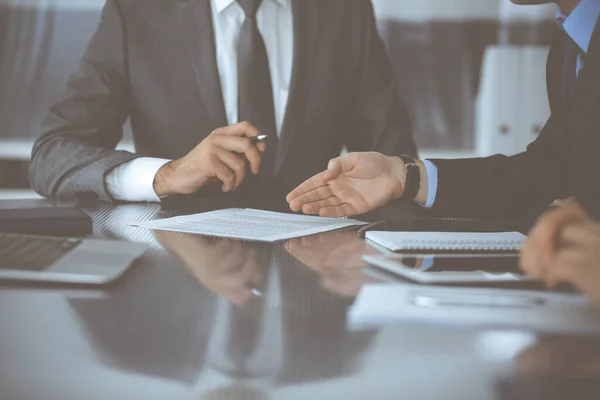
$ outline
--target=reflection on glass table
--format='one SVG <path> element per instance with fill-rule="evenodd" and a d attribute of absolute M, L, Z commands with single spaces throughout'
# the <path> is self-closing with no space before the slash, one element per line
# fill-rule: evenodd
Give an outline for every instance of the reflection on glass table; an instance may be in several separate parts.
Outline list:
<path fill-rule="evenodd" d="M 581 337 L 549 336 L 541 339 L 534 345 L 521 352 L 517 357 L 515 363 L 516 373 L 520 375 L 534 375 L 541 376 L 546 375 L 566 377 L 596 377 L 600 380 L 600 337 Z"/>
<path fill-rule="evenodd" d="M 285 245 L 285 249 L 297 259 L 320 275 L 322 286 L 333 293 L 343 296 L 352 297 L 357 295 L 360 289 L 364 284 L 378 282 L 378 280 L 364 274 L 363 270 L 368 264 L 361 259 L 365 255 L 380 253 L 369 246 L 362 240 L 358 238 L 355 230 L 346 230 L 326 233 L 288 241 Z"/>
<path fill-rule="evenodd" d="M 156 233 L 156 237 L 160 244 L 175 254 L 186 266 L 193 275 L 208 289 L 219 296 L 238 306 L 243 306 L 254 297 L 262 295 L 261 285 L 264 278 L 264 273 L 257 256 L 257 249 L 251 244 L 242 241 L 160 231 Z"/>
<path fill-rule="evenodd" d="M 526 399 L 531 400 L 566 400 L 577 399 L 581 400 L 596 399 L 600 396 L 600 337 L 588 336 L 547 336 L 539 339 L 537 343 L 522 351 L 515 359 L 513 374 L 499 381 L 497 385 L 498 398 L 516 400 Z"/>

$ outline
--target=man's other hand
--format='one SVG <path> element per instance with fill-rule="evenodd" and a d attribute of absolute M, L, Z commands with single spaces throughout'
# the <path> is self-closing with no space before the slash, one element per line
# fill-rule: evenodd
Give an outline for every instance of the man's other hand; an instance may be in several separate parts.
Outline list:
<path fill-rule="evenodd" d="M 265 143 L 253 144 L 250 138 L 261 135 L 257 129 L 248 122 L 242 122 L 235 125 L 215 130 L 186 156 L 168 163 L 159 170 L 154 181 L 154 190 L 159 197 L 180 194 L 193 194 L 208 183 L 221 181 L 223 192 L 230 192 L 236 190 L 245 179 L 247 164 L 254 175 L 259 173 L 261 161 L 261 153 L 266 150 Z"/>

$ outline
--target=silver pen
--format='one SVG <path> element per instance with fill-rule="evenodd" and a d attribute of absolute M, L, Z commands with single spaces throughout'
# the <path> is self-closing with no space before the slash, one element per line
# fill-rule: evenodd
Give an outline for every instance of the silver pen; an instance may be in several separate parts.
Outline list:
<path fill-rule="evenodd" d="M 253 143 L 257 143 L 264 142 L 268 139 L 269 135 L 258 135 L 260 136 L 251 137 L 250 140 Z"/>

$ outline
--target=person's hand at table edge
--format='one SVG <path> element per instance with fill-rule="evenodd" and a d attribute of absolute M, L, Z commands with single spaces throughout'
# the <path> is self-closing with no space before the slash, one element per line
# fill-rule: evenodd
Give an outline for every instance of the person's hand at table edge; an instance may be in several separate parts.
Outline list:
<path fill-rule="evenodd" d="M 571 203 L 570 205 L 552 210 L 548 212 L 538 219 L 535 225 L 529 233 L 527 241 L 523 247 L 520 260 L 521 269 L 534 278 L 539 279 L 544 279 L 548 273 L 548 269 L 555 263 L 557 254 L 563 244 L 563 235 L 565 230 L 568 226 L 588 222 L 588 217 L 585 211 L 576 203 Z"/>
<path fill-rule="evenodd" d="M 583 209 L 578 204 L 572 204 L 566 207 L 554 210 L 541 217 L 539 221 L 530 234 L 530 238 L 522 250 L 521 261 L 521 268 L 531 276 L 545 282 L 548 287 L 553 288 L 560 283 L 570 283 L 596 305 L 600 307 L 600 224 L 588 217 Z"/>
<path fill-rule="evenodd" d="M 403 197 L 406 180 L 406 168 L 404 163 L 400 158 L 387 156 L 374 152 L 353 153 L 331 160 L 327 170 L 307 180 L 289 194 L 286 199 L 294 213 L 300 211 L 305 213 L 327 217 L 343 217 L 362 214 L 383 206 L 394 200 Z M 422 162 L 417 161 L 420 170 L 421 184 L 418 194 L 414 200 L 424 205 L 427 200 L 427 175 Z"/>
<path fill-rule="evenodd" d="M 249 165 L 252 174 L 258 174 L 261 162 L 261 153 L 267 149 L 265 143 L 253 143 L 250 138 L 262 135 L 259 131 L 248 122 L 242 122 L 234 125 L 218 129 L 213 132 L 189 153 L 183 157 L 165 164 L 157 173 L 153 184 L 154 190 L 159 197 L 181 194 L 193 194 L 206 184 L 217 181 L 222 182 L 222 192 L 230 192 L 236 190 L 244 180 Z"/>

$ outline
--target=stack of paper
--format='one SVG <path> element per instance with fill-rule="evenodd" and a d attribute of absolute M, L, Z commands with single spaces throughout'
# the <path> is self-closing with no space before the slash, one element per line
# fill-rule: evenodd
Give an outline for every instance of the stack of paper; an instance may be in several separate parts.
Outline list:
<path fill-rule="evenodd" d="M 170 231 L 253 241 L 268 242 L 274 242 L 326 232 L 356 226 L 367 225 L 363 222 L 349 219 L 327 218 L 280 213 L 248 209 L 228 209 L 217 211 L 146 222 L 134 226 L 155 230 Z"/>

